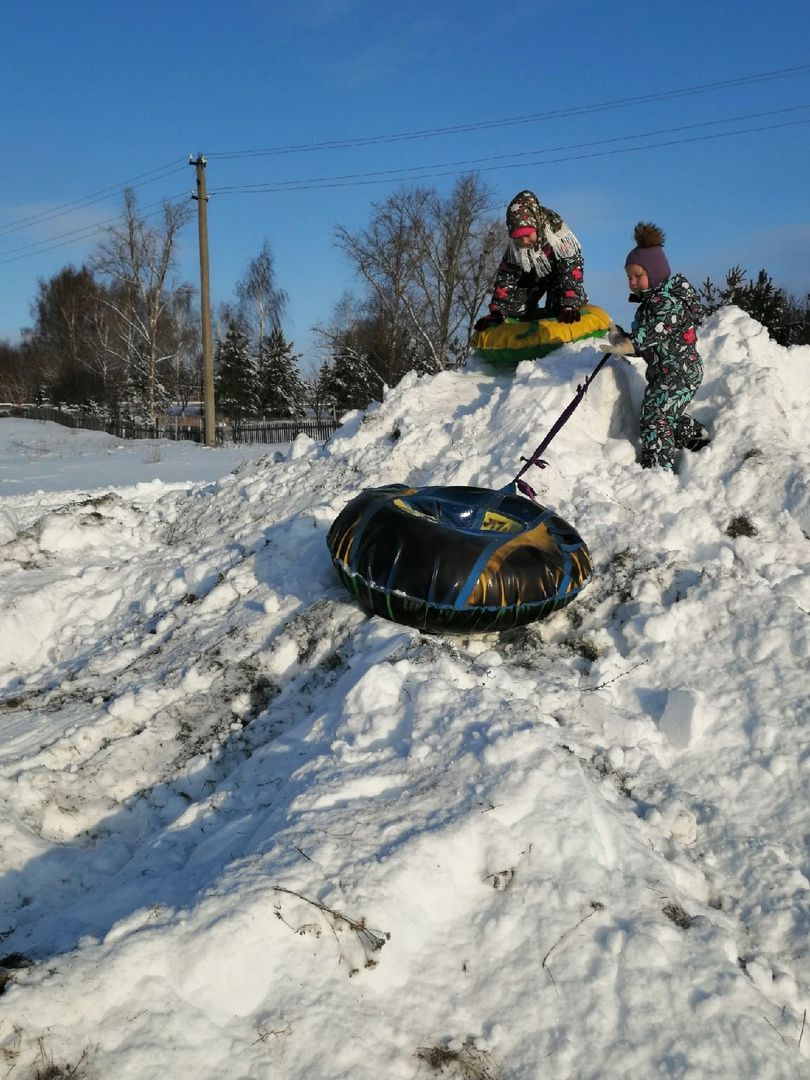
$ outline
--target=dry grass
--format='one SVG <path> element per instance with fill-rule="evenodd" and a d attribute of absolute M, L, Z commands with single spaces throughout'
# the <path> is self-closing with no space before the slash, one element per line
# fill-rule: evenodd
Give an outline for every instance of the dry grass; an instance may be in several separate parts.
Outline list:
<path fill-rule="evenodd" d="M 446 1070 L 463 1080 L 497 1080 L 497 1074 L 489 1052 L 467 1044 L 458 1051 L 439 1046 L 418 1048 L 415 1055 L 437 1072 Z"/>
<path fill-rule="evenodd" d="M 726 528 L 725 533 L 731 538 L 736 538 L 740 536 L 753 537 L 758 533 L 756 527 L 746 515 L 741 514 L 733 517 Z"/>

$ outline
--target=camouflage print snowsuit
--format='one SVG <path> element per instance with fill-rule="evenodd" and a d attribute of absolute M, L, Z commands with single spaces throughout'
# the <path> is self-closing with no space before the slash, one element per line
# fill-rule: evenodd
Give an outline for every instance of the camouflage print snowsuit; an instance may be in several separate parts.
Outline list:
<path fill-rule="evenodd" d="M 676 451 L 707 439 L 707 433 L 701 424 L 685 413 L 703 379 L 703 368 L 696 346 L 697 338 L 696 327 L 702 319 L 703 312 L 696 291 L 682 274 L 675 274 L 662 284 L 640 293 L 640 304 L 630 332 L 636 351 L 647 362 L 646 375 L 647 383 L 640 414 L 641 465 L 645 467 L 657 466 L 673 471 Z"/>
<path fill-rule="evenodd" d="M 559 214 L 541 204 L 532 192 L 525 190 L 514 197 L 507 208 L 506 219 L 508 233 L 521 225 L 537 229 L 538 241 L 533 250 L 520 250 L 511 240 L 498 267 L 489 312 L 512 318 L 536 318 L 540 316 L 557 316 L 562 308 L 578 308 L 587 304 L 588 298 L 584 286 L 583 257 L 579 243 Z M 539 309 L 539 300 L 545 295 L 545 308 Z"/>

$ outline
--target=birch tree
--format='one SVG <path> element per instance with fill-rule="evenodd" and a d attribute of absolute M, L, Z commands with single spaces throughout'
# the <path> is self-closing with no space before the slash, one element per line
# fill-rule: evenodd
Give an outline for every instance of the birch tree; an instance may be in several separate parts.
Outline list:
<path fill-rule="evenodd" d="M 336 227 L 336 245 L 344 252 L 367 290 L 370 308 L 396 350 L 426 357 L 429 370 L 437 371 L 453 365 L 455 358 L 466 350 L 478 310 L 489 289 L 503 240 L 502 227 L 492 218 L 493 196 L 474 173 L 459 178 L 446 198 L 433 189 L 418 187 L 402 189 L 374 206 L 369 226 L 354 233 L 342 226 Z"/>
<path fill-rule="evenodd" d="M 249 262 L 245 275 L 237 284 L 236 291 L 239 303 L 236 316 L 251 335 L 257 351 L 270 333 L 281 329 L 281 318 L 286 308 L 288 298 L 286 292 L 277 286 L 274 262 L 269 242 L 265 240 L 258 255 Z"/>
<path fill-rule="evenodd" d="M 177 242 L 181 230 L 192 214 L 191 204 L 163 202 L 158 225 L 150 226 L 146 217 L 139 212 L 134 192 L 127 188 L 120 221 L 109 228 L 93 256 L 93 265 L 110 284 L 107 302 L 114 317 L 114 333 L 109 348 L 119 356 L 144 412 L 155 423 L 164 395 L 160 376 L 163 366 L 175 358 L 180 336 L 173 325 L 172 310 L 177 307 L 176 289 L 191 293 L 191 285 L 173 285 L 171 275 L 175 267 Z"/>

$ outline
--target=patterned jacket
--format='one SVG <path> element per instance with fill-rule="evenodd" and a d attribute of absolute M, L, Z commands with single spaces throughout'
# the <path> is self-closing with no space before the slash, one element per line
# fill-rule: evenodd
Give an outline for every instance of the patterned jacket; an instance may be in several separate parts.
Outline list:
<path fill-rule="evenodd" d="M 534 266 L 527 270 L 514 260 L 511 244 L 507 249 L 498 268 L 489 313 L 499 313 L 507 317 L 519 318 L 526 315 L 536 317 L 540 299 L 545 295 L 545 309 L 548 315 L 557 315 L 562 307 L 582 307 L 589 301 L 583 285 L 583 261 L 581 252 L 567 257 L 555 255 L 550 247 L 544 247 L 544 253 L 550 264 L 549 272 L 541 274 Z"/>
<path fill-rule="evenodd" d="M 633 321 L 630 333 L 637 354 L 642 356 L 647 363 L 647 380 L 652 381 L 660 376 L 688 369 L 690 365 L 701 363 L 697 347 L 697 328 L 705 314 L 695 289 L 682 274 L 675 274 L 660 285 L 637 294 L 640 304 Z"/>
<path fill-rule="evenodd" d="M 546 295 L 545 314 L 557 316 L 562 308 L 577 308 L 587 303 L 588 298 L 583 285 L 583 261 L 580 243 L 557 212 L 541 204 L 534 192 L 523 190 L 511 200 L 506 212 L 506 224 L 510 240 L 497 272 L 492 299 L 489 306 L 490 313 L 510 317 L 537 317 L 540 298 Z M 538 239 L 534 247 L 527 249 L 519 246 L 511 237 L 515 228 L 529 227 L 536 230 Z"/>

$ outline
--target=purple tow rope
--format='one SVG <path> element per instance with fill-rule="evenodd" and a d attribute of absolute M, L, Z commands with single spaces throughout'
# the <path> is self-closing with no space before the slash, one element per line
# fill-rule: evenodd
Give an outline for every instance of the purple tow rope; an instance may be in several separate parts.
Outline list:
<path fill-rule="evenodd" d="M 604 364 L 614 354 L 606 352 L 592 372 L 588 375 L 583 383 L 577 386 L 577 390 L 573 399 L 560 416 L 544 439 L 529 458 L 521 457 L 520 460 L 526 462 L 511 482 L 504 490 L 508 490 L 514 485 L 520 493 L 531 499 L 536 498 L 536 493 L 529 484 L 521 479 L 524 473 L 533 465 L 542 469 L 548 466 L 548 462 L 542 459 L 542 455 L 546 450 L 555 436 L 568 420 L 581 401 L 590 385 Z"/>

